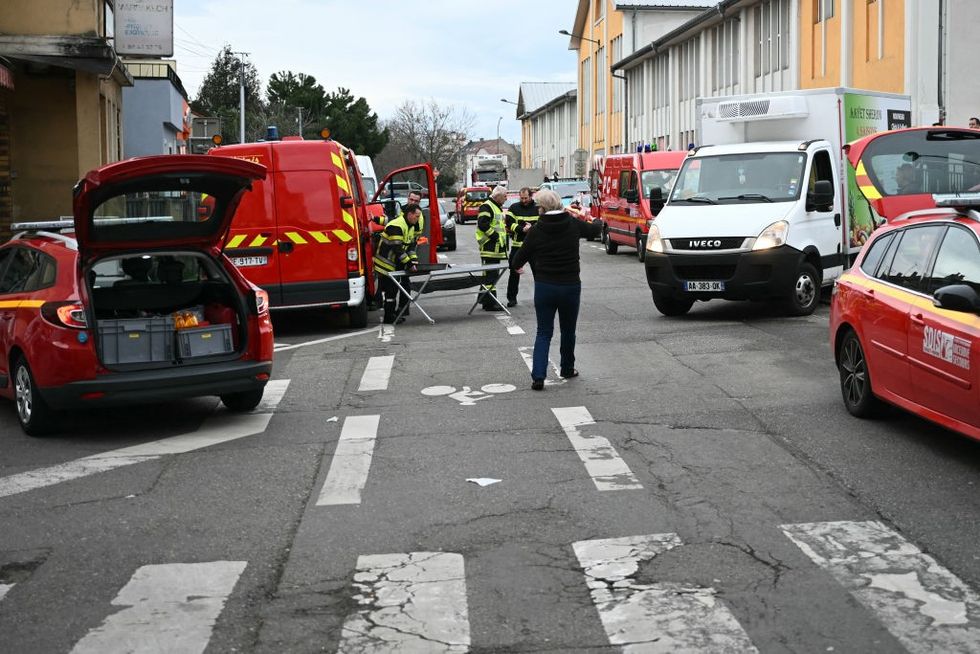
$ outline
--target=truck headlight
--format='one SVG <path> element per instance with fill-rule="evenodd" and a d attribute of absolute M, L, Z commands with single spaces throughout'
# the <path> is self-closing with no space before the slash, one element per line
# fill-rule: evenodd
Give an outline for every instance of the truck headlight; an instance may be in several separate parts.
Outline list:
<path fill-rule="evenodd" d="M 786 243 L 789 226 L 788 222 L 782 220 L 773 223 L 765 228 L 757 238 L 751 250 L 763 250 L 781 246 Z"/>
<path fill-rule="evenodd" d="M 664 248 L 663 241 L 660 234 L 659 228 L 651 221 L 648 227 L 648 231 L 646 243 L 646 250 L 650 252 L 659 253 L 664 253 Z"/>

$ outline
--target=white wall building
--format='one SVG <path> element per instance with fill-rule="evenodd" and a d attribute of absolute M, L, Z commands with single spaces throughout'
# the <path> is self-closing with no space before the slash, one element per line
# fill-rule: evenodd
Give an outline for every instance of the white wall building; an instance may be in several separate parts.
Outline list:
<path fill-rule="evenodd" d="M 559 177 L 575 176 L 574 158 L 578 145 L 578 126 L 577 92 L 575 83 L 525 82 L 520 85 L 517 107 L 517 118 L 522 121 L 522 156 L 521 167 L 526 168 L 542 168 L 549 174 L 558 173 Z"/>

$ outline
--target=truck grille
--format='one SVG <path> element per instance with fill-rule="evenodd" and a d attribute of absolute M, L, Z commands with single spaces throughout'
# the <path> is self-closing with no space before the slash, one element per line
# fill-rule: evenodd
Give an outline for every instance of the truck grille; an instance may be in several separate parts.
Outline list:
<path fill-rule="evenodd" d="M 745 237 L 710 237 L 706 238 L 700 237 L 692 237 L 688 238 L 675 238 L 667 239 L 670 248 L 677 251 L 710 251 L 740 249 L 745 241 Z"/>
<path fill-rule="evenodd" d="M 675 267 L 675 273 L 678 279 L 685 280 L 728 280 L 735 276 L 736 265 L 712 265 L 708 266 L 700 265 L 684 265 Z"/>

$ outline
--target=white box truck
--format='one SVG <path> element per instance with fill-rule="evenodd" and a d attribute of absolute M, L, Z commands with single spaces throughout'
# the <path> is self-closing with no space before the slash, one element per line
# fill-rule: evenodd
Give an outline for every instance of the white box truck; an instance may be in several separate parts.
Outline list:
<path fill-rule="evenodd" d="M 646 275 L 656 308 L 667 316 L 686 314 L 695 301 L 714 299 L 780 301 L 795 315 L 811 314 L 819 302 L 821 286 L 831 284 L 848 267 L 875 224 L 844 155 L 844 144 L 868 134 L 911 126 L 911 102 L 908 96 L 836 88 L 698 99 L 698 132 L 703 145 L 692 150 L 680 170 L 668 198 L 653 199 L 666 204 L 651 224 L 646 244 Z"/>

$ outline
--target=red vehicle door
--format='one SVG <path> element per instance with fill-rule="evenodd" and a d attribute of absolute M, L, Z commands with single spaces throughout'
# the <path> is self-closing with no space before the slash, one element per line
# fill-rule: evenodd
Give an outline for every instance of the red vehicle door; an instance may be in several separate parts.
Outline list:
<path fill-rule="evenodd" d="M 977 409 L 979 400 L 977 371 L 980 360 L 979 331 L 975 314 L 939 309 L 925 298 L 912 308 L 908 336 L 908 347 L 911 370 L 912 401 L 933 408 L 949 418 L 975 426 L 980 426 L 980 413 Z M 980 283 L 980 248 L 973 232 L 964 227 L 951 225 L 944 236 L 932 271 L 926 280 L 925 292 L 930 295 L 943 286 L 953 283 L 965 283 L 977 288 Z"/>
<path fill-rule="evenodd" d="M 436 183 L 431 165 L 427 163 L 398 169 L 390 173 L 381 183 L 373 201 L 388 203 L 390 215 L 397 215 L 407 202 L 408 189 L 421 185 L 424 190 L 421 204 L 423 212 L 423 234 L 418 243 L 417 250 L 419 263 L 437 264 L 436 249 L 442 242 L 441 220 Z"/>

